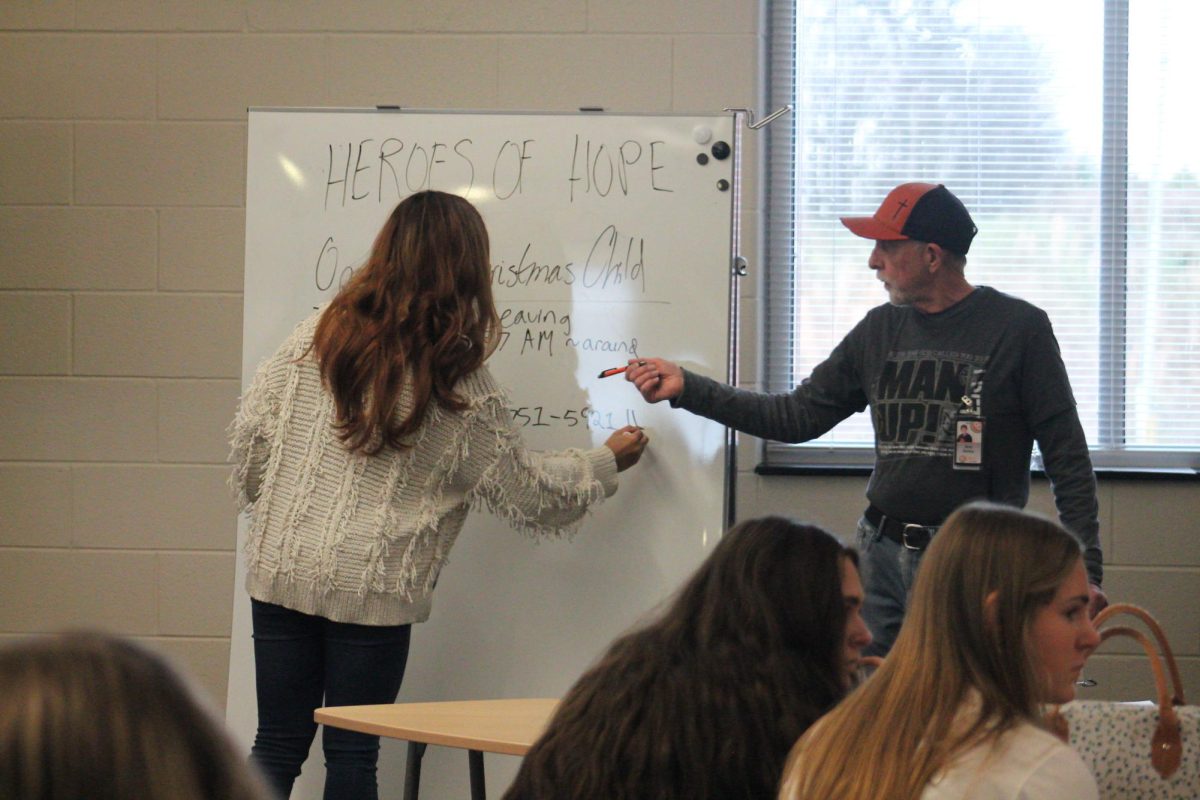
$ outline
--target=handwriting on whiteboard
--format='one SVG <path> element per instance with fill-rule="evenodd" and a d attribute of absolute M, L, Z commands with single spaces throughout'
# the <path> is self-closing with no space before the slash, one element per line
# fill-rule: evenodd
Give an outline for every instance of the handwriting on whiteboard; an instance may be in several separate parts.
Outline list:
<path fill-rule="evenodd" d="M 393 203 L 414 192 L 430 189 L 471 193 L 480 180 L 488 182 L 486 188 L 499 201 L 523 194 L 527 181 L 557 181 L 567 202 L 574 202 L 577 195 L 626 196 L 642 191 L 673 192 L 658 150 L 665 143 L 660 140 L 608 142 L 583 139 L 577 133 L 569 163 L 554 164 L 540 157 L 536 139 L 507 139 L 494 151 L 479 146 L 469 137 L 452 142 L 406 140 L 394 137 L 328 144 L 324 207 L 346 207 L 360 202 Z"/>
<path fill-rule="evenodd" d="M 589 430 L 616 430 L 628 425 L 640 426 L 635 409 L 629 408 L 613 409 L 599 409 L 586 405 L 579 408 L 556 409 L 541 405 L 510 408 L 509 411 L 517 427 L 563 427 L 572 428 L 581 426 Z"/>
<path fill-rule="evenodd" d="M 515 134 L 482 142 L 470 137 L 376 137 L 340 142 L 321 142 L 309 163 L 324 173 L 310 202 L 319 203 L 317 215 L 330 220 L 329 230 L 313 229 L 300 234 L 313 242 L 312 281 L 319 292 L 333 294 L 346 283 L 365 255 L 362 241 L 340 241 L 339 219 L 367 204 L 384 209 L 415 192 L 434 188 L 454 192 L 480 202 L 508 205 L 526 193 L 555 197 L 565 206 L 580 203 L 601 204 L 590 233 L 586 228 L 593 218 L 587 215 L 582 239 L 529 241 L 492 247 L 492 280 L 502 321 L 498 350 L 525 358 L 553 357 L 570 351 L 600 353 L 619 358 L 638 356 L 638 338 L 622 333 L 617 316 L 598 324 L 593 315 L 587 330 L 573 330 L 569 310 L 554 303 L 628 301 L 637 297 L 651 302 L 672 290 L 665 278 L 656 281 L 655 265 L 672 257 L 654 229 L 636 230 L 639 221 L 617 222 L 602 210 L 615 202 L 638 203 L 638 195 L 674 191 L 677 166 L 665 157 L 664 142 L 651 137 L 606 139 L 574 133 L 560 146 Z M 510 304 L 551 304 L 539 309 L 515 309 Z"/>

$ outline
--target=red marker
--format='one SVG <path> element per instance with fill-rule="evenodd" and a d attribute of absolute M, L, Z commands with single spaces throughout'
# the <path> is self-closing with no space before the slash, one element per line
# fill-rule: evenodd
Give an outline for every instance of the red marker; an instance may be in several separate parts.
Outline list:
<path fill-rule="evenodd" d="M 616 367 L 603 370 L 599 373 L 598 378 L 606 378 L 623 373 L 628 369 L 628 365 Z"/>

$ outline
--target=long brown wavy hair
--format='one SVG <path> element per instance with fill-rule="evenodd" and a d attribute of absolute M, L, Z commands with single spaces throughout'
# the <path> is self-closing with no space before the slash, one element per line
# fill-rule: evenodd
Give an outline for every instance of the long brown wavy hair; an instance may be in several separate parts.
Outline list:
<path fill-rule="evenodd" d="M 526 756 L 504 800 L 646 800 L 729 800 L 774 798 L 786 754 L 798 736 L 845 693 L 841 680 L 846 611 L 841 589 L 842 559 L 858 562 L 855 553 L 822 529 L 778 517 L 766 517 L 742 522 L 729 531 L 661 613 L 648 624 L 620 637 L 568 692 L 546 730 Z"/>
<path fill-rule="evenodd" d="M 488 233 L 479 212 L 464 198 L 438 191 L 422 191 L 400 201 L 380 231 L 366 261 L 328 305 L 318 323 L 311 348 L 319 364 L 323 380 L 335 401 L 337 434 L 349 449 L 373 456 L 385 447 L 402 448 L 406 437 L 419 427 L 431 402 L 449 410 L 461 410 L 464 405 L 454 388 L 460 379 L 480 367 L 497 345 L 500 322 L 493 302 Z M 402 415 L 397 414 L 403 392 L 411 392 Z"/>
<path fill-rule="evenodd" d="M 1068 531 L 1049 519 L 1012 508 L 985 503 L 971 503 L 954 512 L 939 531 L 924 558 L 914 586 L 910 610 L 892 651 L 877 672 L 800 740 L 788 761 L 779 798 L 786 800 L 916 800 L 939 771 L 973 745 L 994 740 L 1024 720 L 1039 725 L 1042 687 L 1028 638 L 1036 611 L 1048 603 L 1082 557 L 1081 545 Z M 960 713 L 970 696 L 979 698 L 978 716 L 961 721 Z M 989 617 L 987 597 L 995 592 L 994 613 Z"/>

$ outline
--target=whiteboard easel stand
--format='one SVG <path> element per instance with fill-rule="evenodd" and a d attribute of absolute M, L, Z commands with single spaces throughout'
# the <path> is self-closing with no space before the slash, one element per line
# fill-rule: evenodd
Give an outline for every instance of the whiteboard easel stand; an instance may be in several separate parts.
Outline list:
<path fill-rule="evenodd" d="M 585 210 L 570 212 L 548 170 L 528 172 L 529 190 L 487 207 L 493 251 L 520 254 L 533 240 L 559 261 L 586 263 L 579 249 L 596 240 L 598 222 L 669 239 L 672 245 L 653 248 L 663 277 L 653 307 L 645 307 L 631 282 L 607 302 L 622 313 L 602 316 L 590 301 L 605 297 L 602 286 L 589 295 L 584 286 L 544 296 L 516 286 L 510 301 L 535 301 L 596 326 L 657 343 L 666 352 L 677 348 L 698 370 L 717 375 L 722 356 L 730 367 L 729 338 L 712 326 L 693 328 L 691 321 L 719 316 L 720 244 L 731 254 L 734 158 L 705 166 L 696 157 L 697 134 L 705 127 L 734 144 L 741 119 L 733 114 L 632 115 L 400 110 L 393 109 L 252 109 L 248 112 L 243 384 L 248 383 L 258 365 L 331 290 L 330 280 L 355 262 L 381 227 L 383 189 L 376 178 L 392 165 L 376 166 L 375 200 L 345 194 L 352 149 L 402 136 L 411 145 L 468 140 L 473 144 L 438 177 L 445 187 L 474 186 L 472 157 L 507 152 L 503 143 L 538 139 L 540 164 L 568 165 L 581 137 L 604 141 L 662 140 L 661 164 L 673 166 L 671 192 L 644 192 L 627 202 L 602 205 L 598 191 Z M 707 419 L 647 408 L 643 420 L 677 450 L 622 487 L 626 502 L 599 507 L 590 525 L 612 535 L 580 537 L 569 560 L 553 545 L 514 542 L 503 519 L 475 514 L 456 547 L 458 568 L 443 575 L 438 625 L 426 628 L 419 654 L 409 660 L 404 681 L 408 700 L 561 695 L 564 679 L 584 672 L 591 657 L 696 569 L 719 538 L 723 515 L 730 460 L 717 451 L 729 434 Z M 514 349 L 502 366 L 525 404 L 555 411 L 595 400 L 621 410 L 629 393 L 618 384 L 592 384 L 590 376 L 611 363 L 607 356 L 574 348 L 570 363 L 552 370 L 532 352 L 523 361 Z M 257 726 L 248 594 L 235 589 L 226 716 L 231 728 L 248 749 Z M 426 763 L 421 775 L 445 796 L 459 796 L 460 771 Z M 318 796 L 323 772 L 319 750 L 297 784 L 296 796 Z M 240 521 L 236 587 L 245 583 L 245 516 Z M 681 510 L 676 503 L 651 503 L 680 488 L 698 496 Z M 632 531 L 625 510 L 642 502 L 649 507 Z M 603 436 L 602 426 L 576 431 L 578 445 Z M 333 237 L 349 259 L 322 260 Z M 546 430 L 530 431 L 535 448 L 555 443 Z M 444 669 L 446 663 L 487 665 L 486 669 Z M 729 186 L 714 192 L 713 178 L 727 179 Z M 492 580 L 498 565 L 509 578 Z M 523 639 L 534 646 L 511 647 Z M 507 630 L 507 636 L 480 635 Z"/>
<path fill-rule="evenodd" d="M 782 115 L 791 111 L 793 106 L 787 104 L 756 122 L 753 110 L 744 108 L 725 108 L 725 112 L 733 112 L 735 119 L 733 134 L 732 205 L 730 264 L 728 351 L 729 355 L 727 381 L 730 386 L 737 387 L 739 380 L 738 359 L 739 355 L 740 301 L 740 279 L 747 275 L 747 261 L 741 254 L 740 245 L 742 118 L 749 129 L 756 130 L 763 127 Z M 724 501 L 724 527 L 727 532 L 735 523 L 736 515 L 737 456 L 736 451 L 737 431 L 730 427 L 726 427 L 726 495 Z"/>

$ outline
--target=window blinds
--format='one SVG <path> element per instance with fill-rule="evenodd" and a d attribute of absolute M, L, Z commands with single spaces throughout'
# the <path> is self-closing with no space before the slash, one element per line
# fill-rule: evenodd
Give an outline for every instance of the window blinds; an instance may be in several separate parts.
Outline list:
<path fill-rule="evenodd" d="M 1186 35 L 1200 19 L 1193 5 L 1156 0 L 1137 3 L 1066 0 L 1056 3 L 964 1 L 888 2 L 798 0 L 770 4 L 770 107 L 793 103 L 797 111 L 769 127 L 765 358 L 767 387 L 787 391 L 806 376 L 869 309 L 887 299 L 866 263 L 872 244 L 845 231 L 838 216 L 871 214 L 892 186 L 913 179 L 944 183 L 966 203 L 980 230 L 969 255 L 967 279 L 1025 298 L 1046 310 L 1052 320 L 1097 464 L 1131 468 L 1200 467 L 1200 415 L 1193 412 L 1200 375 L 1200 149 L 1186 142 L 1198 116 L 1190 88 L 1200 62 Z M 870 463 L 873 438 L 865 413 L 844 422 L 820 440 L 803 446 L 768 445 L 769 463 Z"/>

